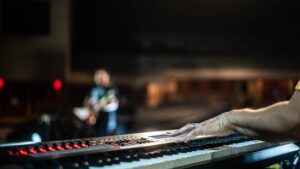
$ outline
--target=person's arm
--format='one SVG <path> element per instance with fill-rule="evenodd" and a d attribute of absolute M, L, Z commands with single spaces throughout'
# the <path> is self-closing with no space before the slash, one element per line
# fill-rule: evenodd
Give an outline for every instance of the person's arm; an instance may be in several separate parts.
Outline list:
<path fill-rule="evenodd" d="M 216 117 L 201 123 L 188 124 L 171 134 L 178 136 L 178 141 L 184 141 L 186 142 L 198 135 L 222 135 L 237 132 L 259 139 L 270 141 L 298 140 L 300 140 L 300 91 L 295 91 L 291 99 L 288 101 L 279 102 L 270 106 L 264 108 L 253 110 L 255 109 L 249 109 L 233 110 L 222 114 Z"/>

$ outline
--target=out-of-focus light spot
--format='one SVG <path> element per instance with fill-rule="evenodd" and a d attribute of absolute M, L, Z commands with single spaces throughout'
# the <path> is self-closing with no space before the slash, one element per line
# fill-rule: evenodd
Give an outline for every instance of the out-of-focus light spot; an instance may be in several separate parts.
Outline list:
<path fill-rule="evenodd" d="M 37 133 L 33 133 L 31 137 L 31 140 L 34 142 L 42 142 L 42 140 L 41 136 Z"/>
<path fill-rule="evenodd" d="M 147 106 L 152 108 L 157 107 L 160 103 L 162 99 L 161 97 L 162 97 L 161 91 L 161 87 L 159 83 L 152 82 L 152 83 L 147 84 Z"/>
<path fill-rule="evenodd" d="M 53 81 L 53 86 L 54 90 L 59 91 L 62 89 L 62 81 L 59 79 L 57 79 Z"/>
<path fill-rule="evenodd" d="M 0 89 L 4 88 L 5 84 L 5 80 L 2 78 L 0 78 Z"/>
<path fill-rule="evenodd" d="M 47 114 L 42 114 L 39 119 L 39 122 L 42 124 L 48 125 L 48 127 L 51 123 L 51 117 Z"/>

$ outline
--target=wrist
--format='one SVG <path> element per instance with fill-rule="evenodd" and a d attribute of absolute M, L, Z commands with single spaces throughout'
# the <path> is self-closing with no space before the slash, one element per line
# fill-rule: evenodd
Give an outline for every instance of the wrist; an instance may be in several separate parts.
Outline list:
<path fill-rule="evenodd" d="M 225 112 L 224 115 L 224 121 L 223 119 L 224 123 L 225 124 L 223 124 L 226 129 L 232 131 L 233 127 L 232 129 L 232 111 L 227 111 L 229 112 Z"/>
<path fill-rule="evenodd" d="M 240 117 L 242 112 L 242 110 L 232 110 L 225 113 L 225 115 L 226 120 L 224 121 L 226 121 L 225 125 L 227 129 L 228 130 L 232 132 L 232 133 L 234 132 L 238 132 L 238 125 L 240 122 L 240 120 L 238 120 L 242 117 Z"/>
<path fill-rule="evenodd" d="M 226 112 L 220 115 L 220 132 L 224 134 L 229 134 L 233 133 L 231 122 L 231 112 L 229 111 L 230 112 Z"/>

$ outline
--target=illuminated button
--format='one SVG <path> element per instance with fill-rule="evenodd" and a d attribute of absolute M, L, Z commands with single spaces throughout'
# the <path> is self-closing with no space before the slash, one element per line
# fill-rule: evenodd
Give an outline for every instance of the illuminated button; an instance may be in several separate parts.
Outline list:
<path fill-rule="evenodd" d="M 10 151 L 7 153 L 11 156 L 14 156 L 16 154 L 12 151 Z"/>
<path fill-rule="evenodd" d="M 86 147 L 85 148 L 89 146 L 85 143 L 82 143 L 82 147 Z"/>
<path fill-rule="evenodd" d="M 33 154 L 37 154 L 38 153 L 34 148 L 30 148 L 29 151 L 29 152 Z"/>
<path fill-rule="evenodd" d="M 81 148 L 79 144 L 74 144 L 73 147 L 76 148 Z"/>
<path fill-rule="evenodd" d="M 44 148 L 39 148 L 39 151 L 43 153 L 46 153 L 48 151 Z"/>
<path fill-rule="evenodd" d="M 73 148 L 69 145 L 64 146 L 68 149 L 72 149 Z"/>
<path fill-rule="evenodd" d="M 61 146 L 57 146 L 57 149 L 59 150 L 63 150 L 65 149 Z"/>
<path fill-rule="evenodd" d="M 88 147 L 89 147 L 89 141 L 87 139 L 85 142 L 80 145 L 85 148 Z"/>
<path fill-rule="evenodd" d="M 19 153 L 22 155 L 27 155 L 28 154 L 26 150 L 22 149 L 18 151 L 20 152 Z"/>
<path fill-rule="evenodd" d="M 52 147 L 50 147 L 49 145 L 48 150 L 53 152 L 57 150 L 56 149 Z"/>
<path fill-rule="evenodd" d="M 65 148 L 70 149 L 72 149 L 71 145 L 67 144 L 66 143 Z"/>

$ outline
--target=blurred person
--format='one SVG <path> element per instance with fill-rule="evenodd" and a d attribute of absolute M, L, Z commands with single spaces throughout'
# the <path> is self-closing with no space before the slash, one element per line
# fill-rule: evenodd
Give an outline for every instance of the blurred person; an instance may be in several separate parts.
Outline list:
<path fill-rule="evenodd" d="M 94 81 L 96 85 L 91 91 L 89 96 L 87 100 L 87 106 L 89 109 L 89 116 L 86 122 L 90 125 L 94 125 L 97 136 L 111 135 L 115 132 L 117 125 L 117 117 L 116 113 L 119 106 L 118 91 L 117 87 L 112 83 L 109 72 L 105 69 L 100 69 L 94 72 Z"/>
<path fill-rule="evenodd" d="M 299 81 L 295 88 L 295 91 L 292 97 L 287 101 L 278 102 L 270 106 L 258 109 L 250 109 L 248 108 L 236 110 L 232 110 L 219 115 L 215 117 L 200 123 L 194 123 L 188 124 L 177 130 L 169 134 L 173 136 L 177 136 L 177 141 L 182 142 L 187 142 L 195 137 L 199 135 L 225 135 L 237 132 L 246 135 L 250 136 L 257 139 L 268 141 L 280 141 L 293 140 L 300 141 L 300 81 Z"/>

